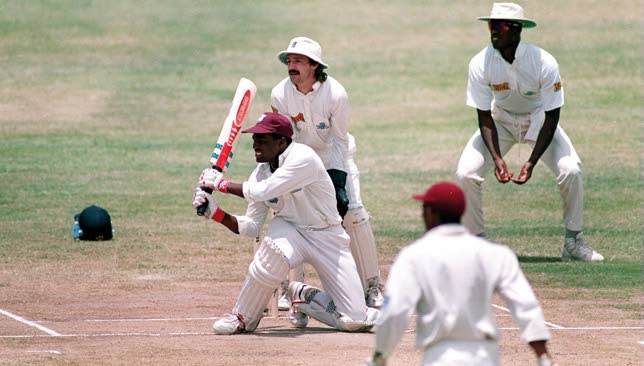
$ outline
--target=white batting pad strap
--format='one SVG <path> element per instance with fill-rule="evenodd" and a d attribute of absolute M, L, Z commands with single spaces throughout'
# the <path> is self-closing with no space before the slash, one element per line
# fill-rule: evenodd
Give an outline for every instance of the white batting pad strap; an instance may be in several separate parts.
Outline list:
<path fill-rule="evenodd" d="M 380 275 L 375 240 L 370 222 L 370 216 L 364 207 L 354 209 L 350 209 L 345 216 L 343 223 L 344 228 L 350 237 L 350 248 L 356 264 L 359 275 L 365 290 L 368 286 L 367 280 L 376 277 L 380 282 Z"/>
<path fill-rule="evenodd" d="M 374 326 L 374 322 L 367 319 L 367 315 L 365 312 L 365 318 L 361 320 L 355 320 L 338 311 L 333 300 L 325 293 L 319 289 L 299 282 L 292 282 L 289 286 L 289 295 L 291 296 L 293 306 L 299 311 L 325 324 L 341 331 L 356 332 L 361 332 L 368 331 Z"/>
<path fill-rule="evenodd" d="M 249 272 L 243 285 L 233 310 L 233 314 L 241 314 L 247 331 L 253 331 L 257 326 L 262 316 L 264 309 L 268 303 L 274 291 L 286 277 L 289 270 L 289 265 L 287 259 L 279 249 L 270 240 L 265 239 L 260 245 L 255 254 L 255 256 L 249 267 Z"/>

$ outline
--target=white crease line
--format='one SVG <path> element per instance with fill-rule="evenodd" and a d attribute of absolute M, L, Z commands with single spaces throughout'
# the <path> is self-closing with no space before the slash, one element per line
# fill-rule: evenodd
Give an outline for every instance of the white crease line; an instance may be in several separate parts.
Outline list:
<path fill-rule="evenodd" d="M 604 327 L 569 327 L 563 328 L 561 329 L 570 330 L 644 330 L 644 327 L 615 327 L 608 326 Z"/>
<path fill-rule="evenodd" d="M 552 328 L 559 329 L 567 329 L 567 328 L 547 321 L 544 321 L 544 323 Z M 492 307 L 510 313 L 510 311 L 509 309 L 502 306 L 496 305 L 497 304 L 492 304 Z"/>
<path fill-rule="evenodd" d="M 57 337 L 74 338 L 90 338 L 97 337 L 95 338 L 106 337 L 129 337 L 141 336 L 150 337 L 173 336 L 188 336 L 211 335 L 215 334 L 211 332 L 174 332 L 165 334 L 157 333 L 135 333 L 110 333 L 88 334 L 70 334 L 60 335 Z M 0 336 L 0 339 L 28 338 L 39 338 L 50 337 L 45 335 L 17 335 L 13 336 L 9 335 L 7 336 Z"/>
<path fill-rule="evenodd" d="M 132 322 L 155 321 L 183 321 L 206 320 L 210 320 L 219 319 L 219 317 L 205 317 L 203 318 L 142 318 L 138 319 L 134 318 L 130 319 L 94 319 L 82 320 L 85 322 Z"/>
<path fill-rule="evenodd" d="M 23 318 L 17 315 L 11 313 L 7 311 L 0 309 L 0 313 L 29 326 L 35 327 L 36 328 L 53 336 L 60 336 L 62 335 L 58 333 L 53 330 L 50 329 Z"/>
<path fill-rule="evenodd" d="M 136 322 L 157 321 L 161 322 L 166 321 L 191 321 L 212 320 L 216 320 L 222 317 L 190 317 L 188 318 L 138 318 L 116 319 L 92 319 L 78 320 L 85 322 Z M 75 320 L 39 320 L 38 323 L 65 323 L 72 322 Z M 264 316 L 263 319 L 283 319 L 287 318 L 287 315 L 280 315 L 276 316 Z"/>
<path fill-rule="evenodd" d="M 57 336 L 57 337 L 74 338 L 89 338 L 112 337 L 151 337 L 174 336 L 209 336 L 215 334 L 211 332 L 175 332 L 163 334 L 161 333 L 110 333 L 88 334 L 66 334 Z M 644 327 L 571 327 L 569 328 L 557 328 L 556 330 L 566 331 L 585 330 L 644 330 Z M 44 335 L 0 335 L 0 339 L 13 339 L 36 338 L 46 338 L 52 336 Z M 519 327 L 501 327 L 500 330 L 519 330 Z M 414 333 L 414 329 L 407 329 L 404 333 Z M 272 332 L 268 331 L 266 332 L 262 332 L 262 334 L 269 334 Z M 644 341 L 640 341 L 639 344 L 644 344 Z"/>
<path fill-rule="evenodd" d="M 40 350 L 38 351 L 26 351 L 26 353 L 45 353 L 58 354 L 58 355 L 62 354 L 62 352 L 54 350 Z"/>

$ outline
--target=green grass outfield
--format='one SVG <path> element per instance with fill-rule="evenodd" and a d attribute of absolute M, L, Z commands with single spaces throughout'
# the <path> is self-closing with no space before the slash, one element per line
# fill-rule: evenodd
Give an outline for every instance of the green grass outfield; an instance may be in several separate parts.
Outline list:
<path fill-rule="evenodd" d="M 201 281 L 242 280 L 246 267 L 227 264 L 226 257 L 253 251 L 249 241 L 233 237 L 225 228 L 199 220 L 190 208 L 193 189 L 213 147 L 240 76 L 254 80 L 259 89 L 247 123 L 269 108 L 270 89 L 287 74 L 275 56 L 294 36 L 307 35 L 321 42 L 330 74 L 342 82 L 350 94 L 353 133 L 358 143 L 357 161 L 362 174 L 362 198 L 371 214 L 383 264 L 390 262 L 398 251 L 421 234 L 420 207 L 409 198 L 438 180 L 451 179 L 462 148 L 476 128 L 475 111 L 464 105 L 468 59 L 489 43 L 486 24 L 474 19 L 488 14 L 492 3 L 477 1 L 327 1 L 318 3 L 258 1 L 8 1 L 0 3 L 0 265 L 17 268 L 24 264 L 70 266 L 80 260 L 111 262 L 118 272 L 173 272 L 178 279 Z M 621 289 L 633 295 L 641 288 L 642 234 L 642 13 L 637 1 L 523 1 L 527 17 L 537 20 L 538 28 L 523 30 L 523 40 L 541 46 L 558 58 L 567 99 L 560 119 L 583 161 L 586 194 L 585 233 L 588 242 L 608 259 L 604 264 L 559 263 L 562 245 L 561 202 L 552 174 L 540 163 L 531 181 L 523 187 L 497 184 L 491 175 L 484 189 L 489 238 L 514 248 L 535 286 L 585 287 L 595 289 Z M 92 203 L 110 211 L 116 231 L 114 242 L 81 243 L 71 240 L 72 215 Z M 229 175 L 234 181 L 247 177 L 254 165 L 248 136 L 242 135 Z M 245 201 L 224 195 L 220 205 L 230 213 L 242 213 Z M 509 155 L 510 170 L 517 171 L 530 150 L 525 146 Z"/>

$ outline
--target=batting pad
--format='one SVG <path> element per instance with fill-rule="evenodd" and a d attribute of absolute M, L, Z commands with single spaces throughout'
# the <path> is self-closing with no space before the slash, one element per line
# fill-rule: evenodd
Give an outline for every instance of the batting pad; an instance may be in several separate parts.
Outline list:
<path fill-rule="evenodd" d="M 374 326 L 374 322 L 367 319 L 367 314 L 365 314 L 365 319 L 361 321 L 357 321 L 337 311 L 335 304 L 328 294 L 324 293 L 318 288 L 306 285 L 300 282 L 292 282 L 289 286 L 289 295 L 292 299 L 293 306 L 299 311 L 325 324 L 341 331 L 354 332 L 361 332 L 368 331 Z"/>
<path fill-rule="evenodd" d="M 246 325 L 246 331 L 253 331 L 257 326 L 263 314 L 263 311 L 268 303 L 274 291 L 278 287 L 289 271 L 289 265 L 287 259 L 283 254 L 273 243 L 270 239 L 265 239 L 260 245 L 255 254 L 254 258 L 249 267 L 249 272 L 246 278 L 233 310 L 233 314 L 241 314 Z"/>
<path fill-rule="evenodd" d="M 344 218 L 343 225 L 350 238 L 350 249 L 353 257 L 356 263 L 357 269 L 365 292 L 368 287 L 368 280 L 375 277 L 380 281 L 380 274 L 376 249 L 375 239 L 370 222 L 370 217 L 364 207 L 354 209 L 350 209 Z"/>

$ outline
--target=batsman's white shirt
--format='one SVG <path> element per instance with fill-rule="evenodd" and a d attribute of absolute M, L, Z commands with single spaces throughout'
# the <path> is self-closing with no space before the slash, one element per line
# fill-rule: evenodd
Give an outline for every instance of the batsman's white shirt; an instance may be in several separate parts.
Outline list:
<path fill-rule="evenodd" d="M 491 306 L 493 293 L 497 291 L 505 300 L 520 328 L 521 340 L 525 342 L 549 339 L 549 332 L 545 324 L 541 307 L 520 268 L 515 254 L 508 248 L 472 235 L 460 224 L 448 224 L 436 227 L 412 244 L 401 251 L 391 268 L 386 287 L 386 297 L 376 333 L 376 349 L 386 357 L 390 355 L 407 327 L 409 318 L 413 312 L 417 312 L 416 340 L 417 346 L 425 350 L 424 360 L 429 364 L 429 360 L 447 362 L 450 355 L 450 341 L 461 351 L 463 344 L 470 344 L 473 350 L 479 345 L 497 341 L 498 332 Z M 478 365 L 484 363 L 465 363 Z"/>
<path fill-rule="evenodd" d="M 300 92 L 288 77 L 284 79 L 273 88 L 271 94 L 271 104 L 276 111 L 290 118 L 294 126 L 294 133 L 293 140 L 309 146 L 320 156 L 326 169 L 337 169 L 349 173 L 348 161 L 351 157 L 349 151 L 349 119 L 350 113 L 347 93 L 344 87 L 335 79 L 329 76 L 324 83 L 316 82 L 313 86 L 313 91 L 306 94 Z"/>
<path fill-rule="evenodd" d="M 274 216 L 279 217 L 303 230 L 320 230 L 333 226 L 340 225 L 341 220 L 336 207 L 335 192 L 331 180 L 320 159 L 312 149 L 305 145 L 293 142 L 279 157 L 279 168 L 271 174 L 269 163 L 259 163 L 247 181 L 243 183 L 243 193 L 248 202 L 248 207 L 244 216 L 236 216 L 240 235 L 254 237 L 258 236 L 265 221 L 269 209 L 273 209 Z"/>
<path fill-rule="evenodd" d="M 528 43 L 520 42 L 515 53 L 515 59 L 511 64 L 504 60 L 500 52 L 490 45 L 481 51 L 470 60 L 469 68 L 466 105 L 485 111 L 491 110 L 495 121 L 499 123 L 508 123 L 523 128 L 526 140 L 535 141 L 545 118 L 545 112 L 561 107 L 564 103 L 564 95 L 558 65 L 554 57 L 544 50 Z"/>

